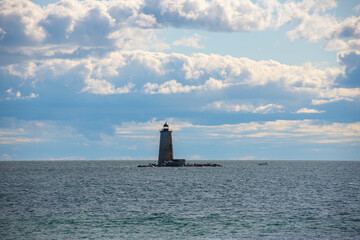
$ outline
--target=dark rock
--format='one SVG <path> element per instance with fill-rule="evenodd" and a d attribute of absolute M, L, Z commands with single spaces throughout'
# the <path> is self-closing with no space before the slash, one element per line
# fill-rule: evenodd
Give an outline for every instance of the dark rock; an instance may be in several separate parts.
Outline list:
<path fill-rule="evenodd" d="M 180 164 L 179 162 L 169 161 L 170 162 L 165 162 L 161 165 L 157 165 L 149 163 L 148 165 L 140 165 L 137 167 L 222 167 L 222 165 L 214 163 L 206 163 L 202 164 L 197 163 L 187 164 Z"/>

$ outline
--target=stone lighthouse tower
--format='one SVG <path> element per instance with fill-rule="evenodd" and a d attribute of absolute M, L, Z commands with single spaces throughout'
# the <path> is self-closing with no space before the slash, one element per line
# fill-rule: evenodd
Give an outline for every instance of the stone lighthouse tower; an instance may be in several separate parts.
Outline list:
<path fill-rule="evenodd" d="M 160 144 L 159 151 L 158 164 L 159 166 L 164 164 L 172 162 L 174 160 L 173 158 L 173 154 L 172 135 L 172 131 L 168 129 L 170 128 L 166 122 L 163 126 L 162 130 L 160 130 Z"/>

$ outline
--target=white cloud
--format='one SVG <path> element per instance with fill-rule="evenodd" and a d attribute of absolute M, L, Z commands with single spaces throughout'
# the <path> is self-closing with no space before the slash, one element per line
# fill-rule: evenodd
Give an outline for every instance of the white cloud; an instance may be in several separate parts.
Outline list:
<path fill-rule="evenodd" d="M 187 158 L 190 160 L 205 160 L 205 158 L 200 155 L 196 154 L 192 155 L 191 155 Z"/>
<path fill-rule="evenodd" d="M 296 89 L 301 88 L 319 88 L 327 86 L 331 84 L 340 72 L 340 69 L 332 68 L 318 69 L 308 63 L 301 66 L 293 66 L 282 64 L 274 60 L 262 61 L 257 62 L 246 58 L 239 58 L 228 56 L 222 56 L 214 54 L 208 55 L 200 53 L 184 58 L 183 70 L 186 72 L 185 79 L 197 79 L 204 75 L 209 74 L 213 76 L 217 76 L 224 79 L 228 82 L 243 84 L 254 86 L 262 86 L 270 83 L 274 83 L 286 88 Z"/>
<path fill-rule="evenodd" d="M 323 110 L 311 109 L 306 108 L 302 108 L 298 110 L 295 112 L 299 114 L 302 113 L 324 113 L 327 111 Z"/>
<path fill-rule="evenodd" d="M 358 53 L 359 51 L 360 53 L 360 38 L 356 39 L 350 40 L 348 42 L 348 50 L 353 51 Z"/>
<path fill-rule="evenodd" d="M 162 84 L 152 83 L 146 83 L 144 86 L 144 92 L 147 93 L 152 94 L 156 94 L 160 93 L 162 94 L 181 93 L 186 93 L 196 89 L 199 89 L 199 86 L 193 86 L 185 85 L 185 86 L 175 80 L 171 80 Z"/>
<path fill-rule="evenodd" d="M 116 134 L 117 134 L 125 136 L 131 136 L 131 135 L 140 137 L 144 135 L 151 137 L 157 136 L 158 131 L 163 125 L 166 121 L 170 126 L 171 124 L 171 129 L 177 131 L 181 130 L 183 128 L 191 127 L 192 125 L 193 124 L 187 122 L 176 120 L 178 119 L 171 118 L 164 120 L 158 120 L 154 118 L 149 121 L 145 122 L 122 122 L 120 126 L 118 125 L 114 126 L 115 135 Z"/>
<path fill-rule="evenodd" d="M 203 84 L 205 85 L 201 86 L 201 89 L 210 90 L 220 90 L 220 89 L 228 87 L 232 85 L 231 83 L 227 83 L 224 81 L 218 80 L 211 77 Z"/>
<path fill-rule="evenodd" d="M 249 155 L 247 156 L 237 158 L 233 158 L 230 160 L 254 160 L 257 158 L 255 156 Z"/>
<path fill-rule="evenodd" d="M 76 160 L 85 160 L 87 159 L 81 156 L 65 156 L 67 157 L 63 157 L 51 158 L 48 160 L 53 161 L 61 161 Z"/>
<path fill-rule="evenodd" d="M 119 47 L 123 49 L 150 49 L 161 50 L 170 47 L 157 38 L 154 29 L 158 28 L 155 17 L 151 14 L 147 14 L 141 11 L 144 5 L 144 1 L 85 1 L 69 0 L 61 1 L 55 4 L 49 4 L 43 8 L 27 0 L 5 0 L 0 3 L 0 41 L 3 46 L 27 47 L 26 52 L 31 48 L 36 48 L 39 46 L 49 48 L 69 48 L 69 46 L 73 46 L 81 48 L 86 47 L 95 47 L 114 48 Z M 9 48 L 8 51 L 14 51 Z"/>
<path fill-rule="evenodd" d="M 53 142 L 60 142 L 64 140 L 72 139 L 76 142 L 77 140 L 82 143 L 84 142 L 83 136 L 77 132 L 77 130 L 72 127 L 65 125 L 55 121 L 28 121 L 13 119 L 6 119 L 11 121 L 11 126 L 0 128 L 0 144 L 30 144 L 35 143 L 35 144 L 44 142 L 48 143 Z"/>
<path fill-rule="evenodd" d="M 177 46 L 182 46 L 195 48 L 200 49 L 205 47 L 198 44 L 200 43 L 198 43 L 201 39 L 200 35 L 196 34 L 192 35 L 194 36 L 188 37 L 184 37 L 180 39 L 173 42 L 172 45 Z"/>
<path fill-rule="evenodd" d="M 217 90 L 230 86 L 230 84 L 223 83 L 221 80 L 218 80 L 211 78 L 205 82 L 204 85 L 184 85 L 180 83 L 175 80 L 171 80 L 166 82 L 162 84 L 152 83 L 146 83 L 144 86 L 144 92 L 150 94 L 162 94 L 183 93 L 187 93 L 194 90 Z"/>
<path fill-rule="evenodd" d="M 342 21 L 338 21 L 335 17 L 327 15 L 320 15 L 314 14 L 312 15 L 308 15 L 301 19 L 301 23 L 292 30 L 287 33 L 291 40 L 301 39 L 299 38 L 305 39 L 311 42 L 324 42 L 324 50 L 337 51 L 354 51 L 359 50 L 358 45 L 353 42 L 360 38 L 360 17 L 351 16 L 347 18 Z"/>
<path fill-rule="evenodd" d="M 336 98 L 322 99 L 312 99 L 311 102 L 312 105 L 320 105 L 336 102 L 344 100 L 345 101 L 353 101 L 353 99 L 351 98 L 335 97 Z"/>
<path fill-rule="evenodd" d="M 360 16 L 356 17 L 355 16 L 351 16 L 343 20 L 343 21 L 339 23 L 335 26 L 335 30 L 332 37 L 352 38 L 358 39 L 360 36 Z"/>
<path fill-rule="evenodd" d="M 254 31 L 263 30 L 269 28 L 277 28 L 286 23 L 293 21 L 297 21 L 302 18 L 308 16 L 312 11 L 316 14 L 335 7 L 337 3 L 333 0 L 321 1 L 312 1 L 290 2 L 281 3 L 278 1 L 261 1 L 253 2 L 249 0 L 240 0 L 242 1 L 231 0 L 227 1 L 184 0 L 175 2 L 169 1 L 160 1 L 157 6 L 154 1 L 149 1 L 154 5 L 151 9 L 161 24 L 171 25 L 180 27 L 184 26 L 202 28 L 218 31 Z"/>
<path fill-rule="evenodd" d="M 127 28 L 122 28 L 109 34 L 108 39 L 114 40 L 114 43 L 117 48 L 129 50 L 139 49 L 146 50 L 152 50 L 159 51 L 171 48 L 170 46 L 157 38 L 156 30 L 150 29 L 145 29 L 139 28 L 129 27 Z"/>
<path fill-rule="evenodd" d="M 19 46 L 42 44 L 42 46 L 52 44 L 87 46 L 120 47 L 128 49 L 134 42 L 136 46 L 143 45 L 148 39 L 146 35 L 151 36 L 153 29 L 164 28 L 169 26 L 206 29 L 214 31 L 258 31 L 276 28 L 290 22 L 296 24 L 300 22 L 299 26 L 295 32 L 289 34 L 293 37 L 307 37 L 323 35 L 320 30 L 329 31 L 321 26 L 323 22 L 331 17 L 319 15 L 325 11 L 335 7 L 337 3 L 333 0 L 321 1 L 313 1 L 289 2 L 281 3 L 277 0 L 253 2 L 249 0 L 208 1 L 202 0 L 192 0 L 170 1 L 166 0 L 128 1 L 81 1 L 73 0 L 61 1 L 55 4 L 49 4 L 43 8 L 27 0 L 19 0 L 14 2 L 10 0 L 5 0 L 0 3 L 0 17 L 1 21 L 0 30 L 2 43 Z M 201 47 L 198 43 L 198 35 L 188 38 L 184 38 L 183 44 L 192 47 Z M 304 35 L 307 25 L 314 35 Z M 309 22 L 315 22 L 319 24 L 308 25 Z M 150 30 L 142 32 L 138 29 Z M 141 35 L 136 37 L 136 33 Z"/>
<path fill-rule="evenodd" d="M 95 94 L 107 95 L 110 94 L 120 94 L 129 93 L 131 89 L 135 86 L 133 83 L 129 83 L 126 85 L 122 87 L 117 87 L 117 88 L 111 83 L 105 80 L 90 79 L 86 79 L 85 82 L 88 85 L 81 90 L 83 92 L 89 92 Z"/>
<path fill-rule="evenodd" d="M 0 128 L 0 144 L 10 144 L 29 143 L 36 143 L 41 142 L 44 140 L 43 139 L 38 137 L 28 136 L 27 132 L 23 128 L 7 129 L 2 128 L 1 130 Z"/>
<path fill-rule="evenodd" d="M 0 137 L 0 144 L 12 144 L 29 143 L 33 143 L 42 142 L 43 140 L 39 138 L 35 138 L 17 137 Z"/>
<path fill-rule="evenodd" d="M 338 39 L 330 39 L 332 40 L 328 40 L 324 45 L 324 49 L 330 51 L 332 51 L 347 50 L 349 47 L 351 45 L 342 40 Z M 350 44 L 350 41 L 349 42 Z M 353 47 L 353 44 L 352 45 Z"/>
<path fill-rule="evenodd" d="M 256 31 L 277 28 L 290 22 L 295 28 L 287 33 L 292 40 L 302 38 L 316 42 L 323 41 L 325 50 L 350 51 L 360 50 L 360 17 L 351 16 L 341 21 L 325 12 L 337 6 L 334 0 L 286 2 L 282 3 L 276 0 L 253 2 L 249 0 L 232 0 L 226 1 L 214 0 L 209 2 L 204 0 L 184 0 L 173 2 L 166 0 L 130 1 L 85 1 L 69 0 L 41 7 L 27 0 L 19 0 L 14 2 L 10 0 L 0 1 L 0 42 L 5 52 L 30 56 L 47 57 L 51 56 L 55 58 L 67 54 L 71 57 L 90 54 L 94 51 L 110 52 L 115 49 L 132 50 L 136 49 L 160 51 L 171 47 L 157 37 L 157 33 L 168 26 L 204 29 L 215 31 Z M 35 77 L 35 72 L 30 70 L 36 66 L 24 66 L 22 70 L 13 65 L 8 67 L 12 74 L 26 78 Z M 196 34 L 190 37 L 185 37 L 172 44 L 181 45 L 197 48 L 203 47 L 199 44 L 200 36 Z M 189 62 L 184 64 L 184 70 L 187 69 L 186 78 L 197 78 L 205 73 L 200 69 L 195 69 L 191 66 L 202 64 Z M 299 79 L 301 75 L 296 73 L 296 65 L 290 71 L 295 73 L 290 79 Z M 257 69 L 250 72 L 252 78 L 256 78 L 256 72 L 264 73 Z M 220 62 L 207 63 L 207 70 Z M 318 84 L 315 77 L 310 84 Z M 212 77 L 222 79 L 221 75 Z"/>
<path fill-rule="evenodd" d="M 1 27 L 0 30 L 0 40 L 3 40 L 6 34 L 6 30 L 5 32 Z"/>
<path fill-rule="evenodd" d="M 333 102 L 342 101 L 340 100 L 349 101 L 354 101 L 354 99 L 356 99 L 360 97 L 360 88 L 332 88 L 334 89 L 323 90 L 319 92 L 319 98 L 315 99 L 312 99 L 311 103 L 314 105 L 318 105 L 325 104 Z"/>
<path fill-rule="evenodd" d="M 283 107 L 283 106 L 276 104 L 267 104 L 269 105 L 261 106 L 257 107 L 253 112 L 255 113 L 268 114 L 268 113 L 281 112 Z"/>
<path fill-rule="evenodd" d="M 204 107 L 204 109 L 213 109 L 220 110 L 228 112 L 239 112 L 243 111 L 246 112 L 250 112 L 254 110 L 255 108 L 253 105 L 243 104 L 242 105 L 238 104 L 225 103 L 222 101 L 217 101 L 212 103 L 211 103 Z"/>
<path fill-rule="evenodd" d="M 282 112 L 283 106 L 277 104 L 273 104 L 261 105 L 257 107 L 256 107 L 251 104 L 234 104 L 226 102 L 220 101 L 216 101 L 205 106 L 203 109 L 212 109 L 229 112 L 249 112 L 253 113 L 266 114 L 278 112 Z"/>
<path fill-rule="evenodd" d="M 22 96 L 21 92 L 19 91 L 18 91 L 15 93 L 12 88 L 8 89 L 6 91 L 7 96 L 6 96 L 5 100 L 22 100 L 38 98 L 39 96 L 38 94 L 32 93 L 31 93 L 27 96 Z"/>
<path fill-rule="evenodd" d="M 72 60 L 54 59 L 24 62 L 0 68 L 7 74 L 31 79 L 38 87 L 45 81 L 53 81 L 61 77 L 66 79 L 69 85 L 82 88 L 75 89 L 76 92 L 87 92 L 97 94 L 118 94 L 129 93 L 131 89 L 137 90 L 134 85 L 141 86 L 144 93 L 153 94 L 188 93 L 194 91 L 216 91 L 232 87 L 244 88 L 263 87 L 270 85 L 285 93 L 290 92 L 295 95 L 308 98 L 315 103 L 319 100 L 329 100 L 333 101 L 342 99 L 350 101 L 359 96 L 359 88 L 336 88 L 335 80 L 344 71 L 340 68 L 318 68 L 308 63 L 301 66 L 293 66 L 279 63 L 273 60 L 261 61 L 254 61 L 247 58 L 240 58 L 210 54 L 210 55 L 199 53 L 189 56 L 176 53 L 168 54 L 157 52 L 151 52 L 139 50 L 133 51 L 124 51 L 114 51 L 102 57 L 92 57 L 88 59 L 76 59 Z M 349 66 L 353 63 L 348 56 L 339 55 L 339 59 Z M 124 81 L 128 82 L 125 86 L 115 87 L 119 83 L 123 85 Z"/>
<path fill-rule="evenodd" d="M 331 36 L 335 31 L 335 27 L 337 24 L 336 18 L 329 16 L 311 15 L 313 16 L 306 16 L 302 21 L 295 29 L 288 32 L 287 35 L 293 40 L 301 38 L 307 39 L 311 42 L 317 42 L 321 40 L 325 39 Z"/>
<path fill-rule="evenodd" d="M 28 63 L 18 64 L 13 64 L 6 67 L 5 68 L 11 75 L 20 77 L 24 79 L 30 78 L 31 77 L 35 77 L 37 67 L 35 63 L 33 62 L 26 62 Z"/>
<path fill-rule="evenodd" d="M 177 134 L 186 137 L 186 139 L 222 139 L 230 139 L 238 141 L 287 142 L 292 142 L 302 144 L 310 142 L 322 144 L 327 143 L 360 143 L 360 122 L 350 123 L 328 123 L 317 120 L 282 120 L 259 122 L 240 123 L 236 124 L 210 125 L 197 125 L 175 119 L 170 119 L 170 127 L 176 130 Z M 150 135 L 156 137 L 156 130 L 160 129 L 162 125 L 165 121 L 158 121 L 154 119 L 148 122 L 132 122 L 122 123 L 121 126 L 115 126 L 115 132 L 119 134 L 124 130 L 128 132 L 122 135 L 126 137 L 131 136 L 135 136 L 140 137 L 144 135 Z M 196 135 L 193 134 L 196 131 Z"/>
<path fill-rule="evenodd" d="M 39 21 L 43 18 L 43 9 L 39 6 L 35 4 L 30 1 L 22 0 L 12 1 L 8 0 L 0 2 L 0 16 L 1 40 L 0 40 L 2 44 L 10 45 L 10 46 L 19 44 L 20 45 L 37 44 L 44 40 L 46 36 L 46 32 L 42 27 L 38 25 Z"/>

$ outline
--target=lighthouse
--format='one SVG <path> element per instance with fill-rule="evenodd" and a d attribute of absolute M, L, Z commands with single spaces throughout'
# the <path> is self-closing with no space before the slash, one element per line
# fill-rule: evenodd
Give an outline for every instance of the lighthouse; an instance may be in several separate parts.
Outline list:
<path fill-rule="evenodd" d="M 162 129 L 160 131 L 160 145 L 159 150 L 158 165 L 163 165 L 164 163 L 173 161 L 173 153 L 172 136 L 172 132 L 169 128 L 168 124 L 165 122 Z"/>
<path fill-rule="evenodd" d="M 158 166 L 180 166 L 185 165 L 185 159 L 174 159 L 173 149 L 172 138 L 172 132 L 169 128 L 169 125 L 165 122 L 162 129 L 160 131 L 160 144 L 159 149 Z"/>
<path fill-rule="evenodd" d="M 186 160 L 184 159 L 174 159 L 173 149 L 172 138 L 172 132 L 169 128 L 169 125 L 165 122 L 162 129 L 160 131 L 160 142 L 159 151 L 158 164 L 149 163 L 148 165 L 140 165 L 137 167 L 220 167 L 221 165 L 215 163 L 211 163 L 199 164 L 198 163 L 186 164 Z"/>

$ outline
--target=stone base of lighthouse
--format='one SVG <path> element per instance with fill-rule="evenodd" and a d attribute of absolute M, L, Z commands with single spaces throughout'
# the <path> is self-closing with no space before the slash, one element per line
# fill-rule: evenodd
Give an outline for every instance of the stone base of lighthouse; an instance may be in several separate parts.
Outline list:
<path fill-rule="evenodd" d="M 160 166 L 185 166 L 186 164 L 186 160 L 184 159 L 174 159 L 170 161 L 166 161 L 161 164 L 162 165 L 157 165 Z"/>

